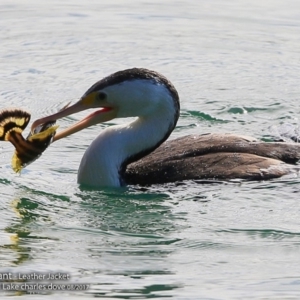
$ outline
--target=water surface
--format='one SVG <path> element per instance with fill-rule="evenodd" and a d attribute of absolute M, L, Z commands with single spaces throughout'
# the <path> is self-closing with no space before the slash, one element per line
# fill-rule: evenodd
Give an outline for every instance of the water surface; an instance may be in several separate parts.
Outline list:
<path fill-rule="evenodd" d="M 12 293 L 2 292 L 1 299 L 11 299 L 15 296 L 55 299 L 71 298 L 138 299 L 156 298 L 195 299 L 299 299 L 300 293 L 299 177 L 295 175 L 266 182 L 237 182 L 203 185 L 196 182 L 189 182 L 144 188 L 106 189 L 95 191 L 80 189 L 76 182 L 77 169 L 84 150 L 104 127 L 126 121 L 118 120 L 105 125 L 95 126 L 52 145 L 39 160 L 26 168 L 20 176 L 13 174 L 10 163 L 13 147 L 6 143 L 1 143 L 0 154 L 0 268 L 0 272 L 28 273 L 33 272 L 63 272 L 71 274 L 70 282 L 90 284 L 90 290 L 71 292 L 49 292 L 44 295 L 33 297 L 21 292 Z M 40 1 L 2 0 L 0 4 L 0 100 L 1 108 L 14 106 L 29 110 L 33 119 L 56 111 L 69 101 L 75 101 L 96 81 L 112 72 L 132 67 L 145 67 L 159 71 L 169 78 L 178 89 L 181 99 L 181 118 L 171 138 L 197 133 L 212 132 L 230 132 L 246 134 L 261 139 L 270 139 L 270 127 L 286 123 L 298 126 L 299 100 L 300 3 L 296 0 L 238 1 L 119 1 Z M 64 128 L 88 114 L 84 112 L 60 121 L 60 127 Z"/>

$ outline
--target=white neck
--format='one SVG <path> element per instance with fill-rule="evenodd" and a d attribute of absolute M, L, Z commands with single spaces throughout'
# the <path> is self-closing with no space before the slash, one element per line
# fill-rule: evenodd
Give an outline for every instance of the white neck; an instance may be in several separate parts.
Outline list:
<path fill-rule="evenodd" d="M 86 151 L 81 161 L 78 173 L 78 183 L 93 186 L 104 186 L 119 187 L 122 183 L 122 178 L 120 178 L 120 173 L 122 165 L 128 159 L 142 152 L 157 146 L 168 137 L 176 123 L 174 119 L 175 113 L 175 109 L 173 103 L 170 107 L 171 98 L 166 104 L 161 106 L 148 116 L 143 116 L 128 124 L 124 125 L 113 126 L 106 129 L 93 141 Z"/>

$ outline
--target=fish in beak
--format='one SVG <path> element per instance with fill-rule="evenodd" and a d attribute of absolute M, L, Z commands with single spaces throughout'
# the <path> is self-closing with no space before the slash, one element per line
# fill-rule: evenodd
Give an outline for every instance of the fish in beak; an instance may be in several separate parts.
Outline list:
<path fill-rule="evenodd" d="M 115 118 L 117 115 L 117 109 L 108 103 L 103 99 L 103 95 L 99 96 L 99 92 L 94 92 L 83 96 L 78 102 L 73 105 L 66 107 L 60 111 L 54 114 L 34 121 L 31 127 L 32 133 L 38 125 L 49 123 L 48 122 L 57 120 L 88 109 L 96 108 L 100 108 L 100 109 L 90 114 L 86 117 L 80 121 L 60 132 L 56 133 L 53 139 L 53 142 L 68 136 L 77 132 L 83 129 L 99 123 L 103 123 Z"/>
<path fill-rule="evenodd" d="M 22 136 L 22 132 L 27 126 L 31 117 L 30 113 L 20 109 L 7 109 L 0 111 L 0 141 L 9 141 L 14 145 L 15 151 L 12 160 L 12 167 L 15 172 L 19 173 L 24 167 L 37 159 L 47 148 L 52 142 L 68 136 L 90 126 L 111 120 L 117 116 L 117 109 L 106 102 L 103 96 L 103 93 L 93 92 L 82 97 L 78 102 L 73 105 L 69 106 L 69 103 L 58 112 L 54 114 L 37 120 L 32 124 L 30 133 L 26 139 Z M 100 108 L 100 109 L 92 113 L 80 121 L 66 129 L 58 133 L 56 131 L 59 125 L 55 125 L 56 120 L 90 108 Z"/>

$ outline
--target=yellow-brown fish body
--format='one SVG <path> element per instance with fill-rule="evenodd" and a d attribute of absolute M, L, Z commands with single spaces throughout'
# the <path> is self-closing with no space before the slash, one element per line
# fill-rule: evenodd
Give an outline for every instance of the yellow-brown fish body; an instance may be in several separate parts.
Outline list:
<path fill-rule="evenodd" d="M 12 167 L 14 171 L 19 173 L 22 169 L 22 168 L 36 160 L 46 149 L 50 144 L 54 136 L 58 126 L 54 125 L 55 121 L 46 123 L 36 128 L 33 133 L 29 134 L 25 140 L 22 134 L 23 131 L 29 123 L 31 115 L 26 111 L 19 109 L 9 109 L 0 111 L 0 141 L 9 141 L 15 146 L 15 152 L 12 159 Z"/>

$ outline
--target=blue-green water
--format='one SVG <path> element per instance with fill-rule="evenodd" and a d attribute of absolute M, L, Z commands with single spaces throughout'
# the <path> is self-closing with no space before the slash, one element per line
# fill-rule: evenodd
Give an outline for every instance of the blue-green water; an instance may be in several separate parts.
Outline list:
<path fill-rule="evenodd" d="M 7 143 L 0 144 L 0 273 L 23 274 L 37 272 L 68 273 L 72 278 L 64 283 L 90 284 L 88 291 L 58 292 L 49 289 L 46 294 L 33 296 L 20 292 L 1 292 L 1 299 L 18 297 L 40 299 L 74 299 L 78 298 L 129 299 L 163 298 L 187 299 L 300 299 L 300 230 L 299 177 L 294 175 L 266 182 L 207 184 L 203 185 L 191 182 L 145 188 L 131 187 L 122 190 L 106 189 L 97 191 L 81 190 L 76 183 L 76 173 L 83 151 L 107 124 L 93 127 L 53 144 L 40 159 L 25 169 L 20 176 L 13 174 L 10 165 L 13 148 Z M 0 108 L 19 107 L 31 111 L 33 119 L 56 111 L 69 101 L 78 99 L 91 84 L 110 73 L 133 66 L 154 69 L 166 75 L 178 89 L 182 105 L 181 117 L 172 138 L 194 133 L 215 132 L 236 132 L 264 139 L 270 136 L 270 127 L 284 123 L 299 124 L 300 33 L 300 2 L 295 0 L 281 1 L 240 1 L 236 0 L 190 1 L 78 1 L 42 1 L 0 0 Z M 81 113 L 58 122 L 63 129 L 88 113 Z M 108 125 L 122 123 L 127 120 L 119 120 Z"/>

